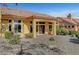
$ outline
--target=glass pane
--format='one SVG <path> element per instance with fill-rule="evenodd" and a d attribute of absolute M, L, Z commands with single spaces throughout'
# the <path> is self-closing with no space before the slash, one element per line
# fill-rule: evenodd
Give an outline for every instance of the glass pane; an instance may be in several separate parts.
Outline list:
<path fill-rule="evenodd" d="M 16 24 L 15 23 L 14 28 L 15 33 L 18 32 L 18 25 Z"/>
<path fill-rule="evenodd" d="M 13 22 L 11 21 L 13 20 L 9 20 L 9 23 Z"/>
<path fill-rule="evenodd" d="M 32 24 L 32 21 L 29 23 Z"/>
<path fill-rule="evenodd" d="M 10 24 L 9 27 L 9 31 L 12 31 L 11 26 Z"/>
<path fill-rule="evenodd" d="M 36 25 L 36 32 L 38 32 L 38 25 Z"/>
<path fill-rule="evenodd" d="M 21 23 L 20 25 L 21 21 L 22 20 L 14 20 L 14 28 L 15 34 L 17 32 L 21 32 Z"/>
<path fill-rule="evenodd" d="M 52 24 L 50 21 L 49 24 Z"/>
<path fill-rule="evenodd" d="M 38 24 L 38 22 L 35 23 Z"/>
<path fill-rule="evenodd" d="M 32 25 L 30 25 L 30 33 L 34 32 L 33 31 Z"/>
<path fill-rule="evenodd" d="M 21 23 L 21 20 L 18 20 L 18 23 Z"/>
<path fill-rule="evenodd" d="M 18 32 L 21 32 L 21 25 L 18 25 Z"/>
<path fill-rule="evenodd" d="M 49 31 L 52 31 L 52 25 L 49 25 Z"/>

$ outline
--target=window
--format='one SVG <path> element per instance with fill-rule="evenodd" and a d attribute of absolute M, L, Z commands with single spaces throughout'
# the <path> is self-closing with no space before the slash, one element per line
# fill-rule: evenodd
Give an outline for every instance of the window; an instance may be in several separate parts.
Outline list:
<path fill-rule="evenodd" d="M 70 28 L 70 26 L 67 27 Z"/>
<path fill-rule="evenodd" d="M 13 26 L 9 25 L 9 31 L 12 31 L 11 27 Z"/>
<path fill-rule="evenodd" d="M 52 31 L 52 25 L 49 25 L 49 31 Z"/>
<path fill-rule="evenodd" d="M 64 27 L 67 28 L 67 26 Z"/>
<path fill-rule="evenodd" d="M 21 32 L 21 25 L 18 25 L 18 32 Z"/>
<path fill-rule="evenodd" d="M 50 21 L 49 24 L 52 24 Z"/>
<path fill-rule="evenodd" d="M 35 23 L 38 24 L 38 22 Z"/>
<path fill-rule="evenodd" d="M 74 28 L 74 26 L 71 27 Z"/>
<path fill-rule="evenodd" d="M 18 20 L 18 23 L 21 23 L 21 20 Z"/>
<path fill-rule="evenodd" d="M 12 31 L 12 20 L 9 20 L 9 31 Z"/>
<path fill-rule="evenodd" d="M 32 21 L 29 23 L 32 24 Z"/>
<path fill-rule="evenodd" d="M 15 33 L 20 32 L 21 32 L 21 20 L 14 20 L 14 31 Z"/>
<path fill-rule="evenodd" d="M 13 22 L 11 21 L 13 20 L 9 20 L 9 23 Z"/>
<path fill-rule="evenodd" d="M 34 32 L 33 31 L 32 25 L 30 25 L 30 33 Z"/>
<path fill-rule="evenodd" d="M 12 26 L 14 26 L 13 29 L 15 33 L 20 32 L 21 32 L 22 29 L 21 26 L 22 28 L 21 24 L 21 20 L 14 20 L 14 21 L 13 25 L 12 22 L 11 24 L 12 20 L 9 20 L 9 31 L 12 31 Z"/>
<path fill-rule="evenodd" d="M 21 25 L 19 24 L 15 24 L 14 29 L 15 33 L 20 32 L 21 32 Z"/>
<path fill-rule="evenodd" d="M 39 22 L 39 24 L 45 24 L 45 22 Z"/>

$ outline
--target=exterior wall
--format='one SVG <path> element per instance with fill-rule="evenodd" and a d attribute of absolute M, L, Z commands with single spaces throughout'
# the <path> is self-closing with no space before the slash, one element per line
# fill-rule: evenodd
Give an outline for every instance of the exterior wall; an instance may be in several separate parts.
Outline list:
<path fill-rule="evenodd" d="M 23 21 L 23 32 L 24 34 L 29 33 L 29 26 L 30 26 L 29 22 L 25 21 Z"/>
<path fill-rule="evenodd" d="M 7 30 L 8 32 L 8 20 L 3 20 L 5 19 L 1 20 L 1 24 L 2 28 L 1 32 L 2 32 L 1 34 L 4 38 L 4 34 Z"/>
<path fill-rule="evenodd" d="M 24 35 L 30 32 L 29 27 L 30 29 L 30 22 L 34 20 L 30 19 L 20 19 L 20 18 L 18 19 L 22 21 L 22 32 L 18 34 L 20 34 L 22 36 L 20 37 L 24 37 Z M 37 22 L 45 22 L 45 34 L 49 34 L 49 22 L 51 22 L 53 26 L 52 33 L 52 34 L 56 33 L 54 32 L 56 29 L 54 31 L 54 25 L 55 27 L 54 22 L 55 21 L 51 20 L 39 19 L 33 19 Z M 2 24 L 5 24 L 6 30 L 4 31 L 8 31 L 9 27 L 8 29 L 9 20 L 7 19 L 2 19 Z M 13 21 L 15 20 L 13 19 L 9 19 Z M 4 37 L 4 32 L 3 35 Z M 35 26 L 35 25 L 34 24 L 34 26 Z"/>
<path fill-rule="evenodd" d="M 5 28 L 5 31 L 8 31 L 8 20 L 2 20 L 2 24 Z"/>
<path fill-rule="evenodd" d="M 70 30 L 75 30 L 76 31 L 77 30 L 76 25 L 67 23 L 65 22 L 62 23 L 64 24 L 59 24 L 60 27 Z M 69 26 L 70 26 L 70 27 L 69 28 Z M 75 27 L 72 27 L 73 26 Z"/>
<path fill-rule="evenodd" d="M 22 21 L 22 32 L 20 33 L 21 35 L 21 37 L 25 37 L 25 34 L 30 33 L 30 29 L 29 31 L 30 25 L 30 21 L 32 21 L 32 19 L 25 19 L 23 20 Z"/>
<path fill-rule="evenodd" d="M 78 30 L 79 32 L 79 25 L 77 25 Z"/>
<path fill-rule="evenodd" d="M 78 31 L 78 28 L 76 24 L 74 27 L 75 31 Z"/>

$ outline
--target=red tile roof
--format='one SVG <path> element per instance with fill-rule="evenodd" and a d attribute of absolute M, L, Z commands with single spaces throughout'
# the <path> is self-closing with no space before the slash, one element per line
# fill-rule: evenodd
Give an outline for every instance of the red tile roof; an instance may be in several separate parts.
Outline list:
<path fill-rule="evenodd" d="M 77 23 L 79 26 L 79 19 L 73 19 L 73 21 Z"/>
<path fill-rule="evenodd" d="M 49 19 L 53 19 L 55 18 L 51 16 L 46 14 L 35 13 L 27 10 L 22 10 L 14 9 L 2 8 L 0 9 L 2 12 L 2 14 L 13 15 L 18 16 L 22 16 L 27 18 L 28 17 L 34 16 L 32 17 L 36 18 L 40 18 Z"/>
<path fill-rule="evenodd" d="M 59 19 L 59 23 L 61 21 L 62 22 L 63 21 L 67 22 L 71 24 L 77 24 L 76 19 L 72 20 L 74 19 L 71 19 L 63 17 L 56 17 Z"/>

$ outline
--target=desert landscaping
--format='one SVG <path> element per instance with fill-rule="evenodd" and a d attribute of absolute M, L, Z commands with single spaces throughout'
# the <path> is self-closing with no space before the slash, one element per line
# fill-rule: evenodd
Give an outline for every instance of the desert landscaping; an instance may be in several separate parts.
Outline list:
<path fill-rule="evenodd" d="M 79 48 L 79 43 L 75 43 L 70 40 L 75 39 L 75 40 L 78 38 L 67 35 L 66 36 L 60 35 L 55 36 L 49 35 L 39 35 L 41 36 L 37 36 L 37 38 L 31 38 L 25 39 L 27 38 L 22 38 L 20 43 L 15 45 L 9 44 L 5 39 L 1 38 L 0 41 L 0 54 L 3 55 L 64 55 L 71 54 L 69 55 L 74 54 L 76 54 L 74 55 L 79 54 L 79 50 L 78 52 Z"/>

